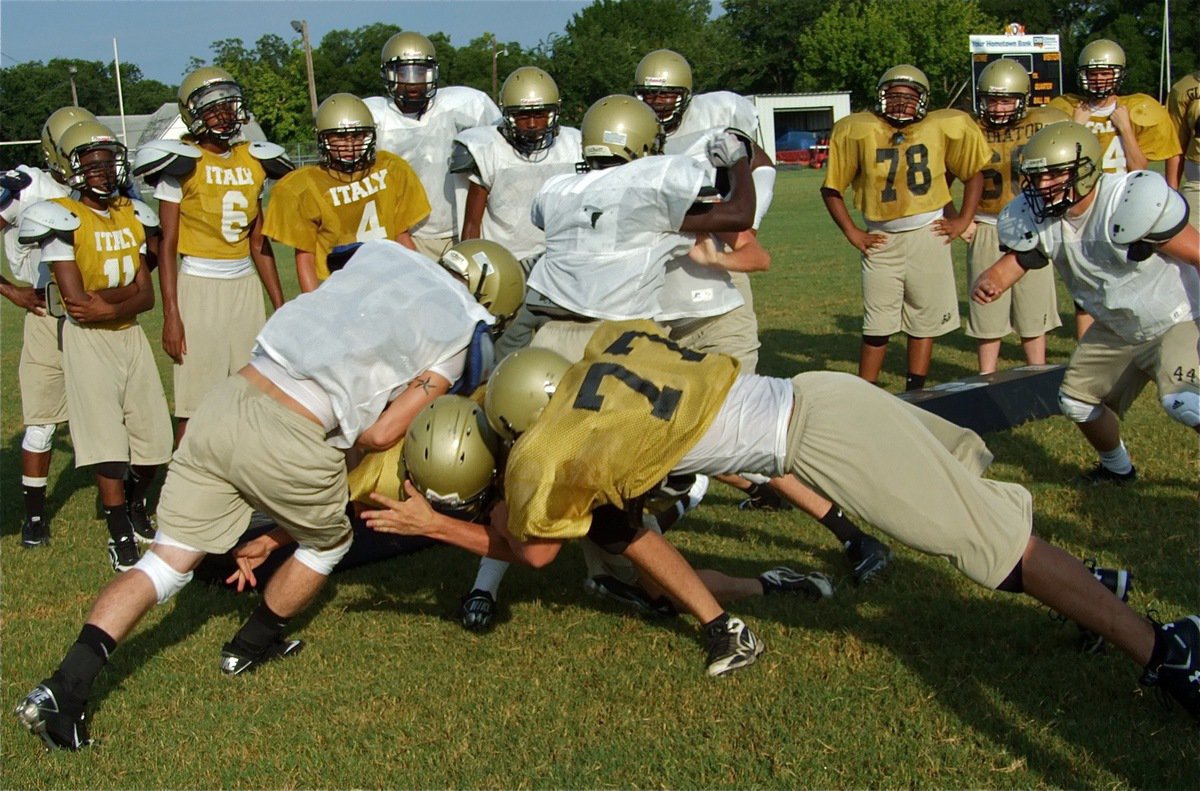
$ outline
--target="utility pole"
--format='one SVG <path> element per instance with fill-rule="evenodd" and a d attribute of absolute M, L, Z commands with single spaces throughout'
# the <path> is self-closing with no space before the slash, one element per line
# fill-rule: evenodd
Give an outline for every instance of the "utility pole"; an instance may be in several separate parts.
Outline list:
<path fill-rule="evenodd" d="M 78 69 L 74 66 L 70 66 L 68 69 L 71 91 L 72 101 L 72 105 L 77 107 L 79 106 L 75 79 Z"/>
<path fill-rule="evenodd" d="M 307 22 L 306 20 L 292 20 L 290 24 L 293 29 L 302 36 L 302 40 L 305 53 L 308 87 L 312 115 L 315 119 L 318 107 L 314 72 L 311 46 Z"/>

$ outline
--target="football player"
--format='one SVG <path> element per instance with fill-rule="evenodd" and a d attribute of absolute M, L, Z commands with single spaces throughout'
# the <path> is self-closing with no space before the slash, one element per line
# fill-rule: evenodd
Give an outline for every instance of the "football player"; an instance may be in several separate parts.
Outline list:
<path fill-rule="evenodd" d="M 401 157 L 411 165 L 420 179 L 431 206 L 429 217 L 411 233 L 418 251 L 436 262 L 454 241 L 455 231 L 462 224 L 460 214 L 465 208 L 466 179 L 460 174 L 451 173 L 449 167 L 454 139 L 459 132 L 479 126 L 499 125 L 503 119 L 495 103 L 483 92 L 463 86 L 440 86 L 438 62 L 434 45 L 427 37 L 407 30 L 392 36 L 384 45 L 381 56 L 381 72 L 387 92 L 386 96 L 368 98 L 366 103 L 375 120 L 379 147 Z"/>
<path fill-rule="evenodd" d="M 313 290 L 330 275 L 329 256 L 340 248 L 375 239 L 390 239 L 416 250 L 410 231 L 429 216 L 430 203 L 415 172 L 400 156 L 376 149 L 376 124 L 364 101 L 350 94 L 340 93 L 328 97 L 319 107 L 315 119 L 319 163 L 288 174 L 273 190 L 263 232 L 274 240 L 295 248 L 296 269 L 302 293 Z"/>
<path fill-rule="evenodd" d="M 66 197 L 71 193 L 54 143 L 67 128 L 82 120 L 95 120 L 91 112 L 77 107 L 63 107 L 51 114 L 43 125 L 41 135 L 45 170 L 23 165 L 0 175 L 0 235 L 3 239 L 5 257 L 16 280 L 29 285 L 21 286 L 0 276 L 0 295 L 25 311 L 19 373 L 23 419 L 26 428 L 21 445 L 21 479 L 25 516 L 22 526 L 22 547 L 32 548 L 50 544 L 50 523 L 45 513 L 45 502 L 55 426 L 67 421 L 67 406 L 62 365 L 62 354 L 58 344 L 58 319 L 48 314 L 47 288 L 52 281 L 49 265 L 41 260 L 39 244 L 21 244 L 17 239 L 20 220 L 27 208 L 47 199 Z"/>
<path fill-rule="evenodd" d="M 535 195 L 552 176 L 574 173 L 581 149 L 579 130 L 560 124 L 560 95 L 556 83 L 548 73 L 536 67 L 524 66 L 515 70 L 505 79 L 500 92 L 502 120 L 499 126 L 491 125 L 465 130 L 456 137 L 450 164 L 451 173 L 465 173 L 469 180 L 461 238 L 465 240 L 481 238 L 499 243 L 519 259 L 527 274 L 545 248 L 545 232 L 533 224 L 529 213 Z"/>
<path fill-rule="evenodd" d="M 272 577 L 257 608 L 222 650 L 221 671 L 232 676 L 248 672 L 268 660 L 296 655 L 303 642 L 282 636 L 290 618 L 305 608 L 350 546 L 347 500 L 346 450 L 381 450 L 397 444 L 420 409 L 458 382 L 471 389 L 486 372 L 472 362 L 487 357 L 489 315 L 446 270 L 393 241 L 366 242 L 323 286 L 284 305 L 264 325 L 248 365 L 209 393 L 173 458 L 158 508 L 158 534 L 133 571 L 122 575 L 100 593 L 78 637 L 53 675 L 35 688 L 16 709 L 17 718 L 49 748 L 79 749 L 89 744 L 85 711 L 92 684 L 111 654 L 145 613 L 183 588 L 206 553 L 230 550 L 246 529 L 253 507 L 268 513 L 300 546 Z"/>
<path fill-rule="evenodd" d="M 263 288 L 276 310 L 284 301 L 272 247 L 263 234 L 261 203 L 267 178 L 277 179 L 292 169 L 281 147 L 270 143 L 251 143 L 239 138 L 249 114 L 241 88 L 229 73 L 217 67 L 201 67 L 185 76 L 178 91 L 178 111 L 187 131 L 181 141 L 158 140 L 139 149 L 133 170 L 156 188 L 162 231 L 159 266 L 159 282 L 163 306 L 162 346 L 173 363 L 176 442 L 183 438 L 188 422 L 210 390 L 248 362 L 254 338 L 264 323 Z M 145 522 L 144 508 L 135 524 Z"/>
<path fill-rule="evenodd" d="M 145 205 L 120 196 L 120 188 L 130 175 L 125 149 L 108 128 L 87 119 L 67 128 L 57 140 L 57 154 L 68 184 L 79 196 L 54 198 L 26 209 L 19 231 L 20 241 L 41 244 L 41 259 L 49 265 L 68 317 L 60 330 L 66 396 L 76 466 L 93 468 L 109 533 L 108 552 L 114 571 L 130 569 L 140 558 L 129 506 L 143 501 L 159 465 L 169 461 L 172 441 L 169 413 L 154 357 L 136 317 L 154 306 L 153 284 L 144 257 L 147 233 L 157 228 L 157 216 Z"/>
<path fill-rule="evenodd" d="M 540 567 L 552 560 L 564 541 L 588 535 L 611 551 L 641 556 L 655 536 L 636 523 L 592 518 L 605 508 L 630 508 L 669 472 L 718 473 L 750 469 L 781 478 L 785 495 L 795 479 L 827 492 L 903 544 L 945 558 L 975 583 L 1000 591 L 1027 594 L 1107 638 L 1145 669 L 1140 683 L 1162 688 L 1200 719 L 1200 616 L 1191 615 L 1160 626 L 1136 614 L 1076 559 L 1032 534 L 1032 495 L 1022 486 L 981 477 L 993 457 L 978 435 L 884 393 L 858 377 L 836 372 L 807 372 L 790 380 L 738 374 L 737 362 L 725 355 L 697 353 L 676 345 L 651 321 L 605 322 L 593 335 L 583 359 L 566 372 L 541 414 L 515 443 L 505 469 L 505 502 L 492 510 L 490 528 L 437 513 L 410 481 L 404 503 L 380 496 L 381 509 L 363 514 L 369 527 L 394 533 L 427 535 L 480 554 L 505 555 Z M 679 588 L 692 584 L 660 567 L 654 579 Z M 587 464 L 580 464 L 579 448 L 587 446 Z"/>
<path fill-rule="evenodd" d="M 704 266 L 684 254 L 669 262 L 664 287 L 659 300 L 662 309 L 656 320 L 671 331 L 671 337 L 682 345 L 700 351 L 729 353 L 740 361 L 744 372 L 755 372 L 760 345 L 749 276 L 743 272 L 731 272 Z M 694 94 L 690 63 L 679 53 L 664 49 L 651 52 L 641 60 L 635 72 L 633 94 L 654 109 L 665 131 L 664 153 L 704 157 L 707 142 L 727 129 L 736 129 L 753 138 L 758 133 L 758 113 L 750 101 L 732 92 L 719 91 Z M 803 502 L 803 510 L 833 532 L 853 565 L 855 584 L 864 584 L 885 571 L 891 554 L 887 547 L 863 533 L 839 507 L 814 491 Z M 751 171 L 756 201 L 752 232 L 756 232 L 771 204 L 776 174 L 773 163 L 757 143 L 752 143 Z M 752 480 L 738 476 L 725 476 L 720 480 L 750 495 L 739 506 L 746 509 L 786 507 L 764 479 Z"/>
<path fill-rule="evenodd" d="M 1019 164 L 1022 147 L 1029 138 L 1045 125 L 1069 119 L 1061 111 L 1046 107 L 1030 107 L 1031 78 L 1018 61 L 1002 58 L 989 63 L 981 72 L 976 85 L 976 119 L 991 151 L 991 159 L 983 171 L 984 186 L 975 221 L 962 236 L 968 241 L 968 279 L 971 283 L 1000 257 L 996 228 L 997 215 L 1019 191 Z M 978 339 L 978 358 L 980 374 L 996 372 L 1002 338 L 1014 331 L 1019 335 L 1027 364 L 1038 365 L 1046 363 L 1046 332 L 1061 326 L 1053 273 L 1048 267 L 1026 277 L 1004 297 L 989 304 L 970 303 L 967 335 Z"/>
<path fill-rule="evenodd" d="M 1168 174 L 1177 168 L 1181 150 L 1164 107 L 1147 94 L 1118 94 L 1127 69 L 1124 49 L 1115 41 L 1100 39 L 1087 44 L 1078 54 L 1076 74 L 1080 94 L 1064 94 L 1051 100 L 1050 106 L 1064 112 L 1076 122 L 1086 125 L 1099 139 L 1102 151 L 1100 166 L 1105 173 L 1117 174 L 1146 169 L 1150 161 L 1165 161 Z M 1080 339 L 1092 323 L 1092 317 L 1076 304 L 1076 335 Z"/>
<path fill-rule="evenodd" d="M 1176 167 L 1167 170 L 1166 177 L 1169 185 L 1181 191 L 1188 203 L 1190 210 L 1190 221 L 1194 227 L 1200 228 L 1200 69 L 1180 79 L 1173 87 L 1167 101 L 1167 111 L 1184 155 Z"/>
<path fill-rule="evenodd" d="M 838 121 L 832 130 L 827 171 L 821 192 L 827 210 L 852 246 L 862 254 L 863 327 L 858 374 L 874 384 L 881 370 L 889 337 L 900 330 L 908 336 L 906 390 L 921 389 L 928 373 L 934 338 L 956 330 L 960 324 L 949 242 L 961 235 L 973 219 L 983 187 L 982 170 L 992 156 L 981 132 L 971 116 L 956 110 L 927 110 L 930 86 L 925 74 L 913 65 L 900 65 L 887 70 L 880 79 L 874 112 L 857 112 Z M 952 218 L 942 218 L 943 207 L 950 202 L 948 173 L 965 183 L 961 210 Z M 855 226 L 842 195 L 853 184 L 856 205 L 866 218 L 867 230 Z"/>
<path fill-rule="evenodd" d="M 1098 465 L 1080 477 L 1081 482 L 1122 484 L 1136 479 L 1136 470 L 1120 437 L 1119 419 L 1151 378 L 1156 382 L 1163 408 L 1171 417 L 1200 434 L 1200 302 L 1200 235 L 1187 221 L 1188 209 L 1182 195 L 1168 187 L 1162 176 L 1149 171 L 1110 175 L 1101 171 L 1105 148 L 1087 126 L 1063 121 L 1043 128 L 1026 143 L 1022 159 L 1023 194 L 1007 205 L 998 223 L 1001 246 L 1008 251 L 973 284 L 972 299 L 984 303 L 993 301 L 1027 273 L 1053 262 L 1074 298 L 1095 320 L 1074 351 L 1058 394 L 1061 408 L 1099 454 Z"/>

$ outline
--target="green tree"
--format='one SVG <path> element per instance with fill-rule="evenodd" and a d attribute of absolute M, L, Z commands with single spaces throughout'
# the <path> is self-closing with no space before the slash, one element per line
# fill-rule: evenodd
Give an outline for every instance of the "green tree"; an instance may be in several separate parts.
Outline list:
<path fill-rule="evenodd" d="M 945 106 L 957 88 L 972 75 L 967 43 L 969 35 L 999 31 L 1001 23 L 983 13 L 976 0 L 835 0 L 812 26 L 800 36 L 801 66 L 800 89 L 816 91 L 849 90 L 855 107 L 863 108 L 874 104 L 878 77 L 891 66 L 903 63 L 915 64 L 925 72 L 931 83 L 930 107 Z"/>
<path fill-rule="evenodd" d="M 724 14 L 717 22 L 724 27 L 736 50 L 736 56 L 723 76 L 726 87 L 743 93 L 778 93 L 793 91 L 799 79 L 800 45 L 799 36 L 817 20 L 828 6 L 827 0 L 726 0 L 723 4 Z"/>
<path fill-rule="evenodd" d="M 47 116 L 56 109 L 72 104 L 70 83 L 73 69 L 79 105 L 98 115 L 115 115 L 120 112 L 113 64 L 75 59 L 54 59 L 46 63 L 30 61 L 0 70 L 0 139 L 7 141 L 36 139 Z M 122 89 L 126 114 L 153 113 L 162 103 L 174 100 L 176 88 L 144 78 L 138 65 L 125 62 L 121 67 Z M 35 145 L 0 147 L 0 167 L 8 168 L 22 163 L 41 166 L 42 162 L 40 148 Z"/>

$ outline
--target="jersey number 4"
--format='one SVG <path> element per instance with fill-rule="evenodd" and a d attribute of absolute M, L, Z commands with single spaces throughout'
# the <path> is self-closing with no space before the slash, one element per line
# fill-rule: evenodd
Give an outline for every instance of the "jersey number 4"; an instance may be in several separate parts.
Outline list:
<path fill-rule="evenodd" d="M 903 150 L 903 156 L 906 166 L 906 181 L 909 192 L 918 196 L 926 194 L 932 186 L 932 174 L 928 165 L 929 159 L 927 147 L 923 144 L 915 144 Z M 885 185 L 880 198 L 884 202 L 891 202 L 897 200 L 898 195 L 895 185 L 901 157 L 901 149 L 888 147 L 876 150 L 876 164 L 888 163 L 888 171 Z"/>

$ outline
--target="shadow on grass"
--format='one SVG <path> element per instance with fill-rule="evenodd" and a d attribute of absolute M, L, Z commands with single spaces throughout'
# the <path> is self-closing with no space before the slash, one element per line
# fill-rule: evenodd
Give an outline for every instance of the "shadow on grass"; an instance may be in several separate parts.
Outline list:
<path fill-rule="evenodd" d="M 65 424 L 59 427 L 53 439 L 51 481 L 46 497 L 45 514 L 52 523 L 59 510 L 78 491 L 94 485 L 94 478 L 88 469 L 78 469 L 74 467 L 73 451 Z M 0 536 L 19 533 L 25 515 L 24 504 L 20 486 L 22 474 L 21 445 L 24 435 L 22 431 L 10 436 L 0 453 L 0 477 L 6 491 L 11 491 L 12 495 L 1 498 L 3 505 L 0 509 Z"/>

